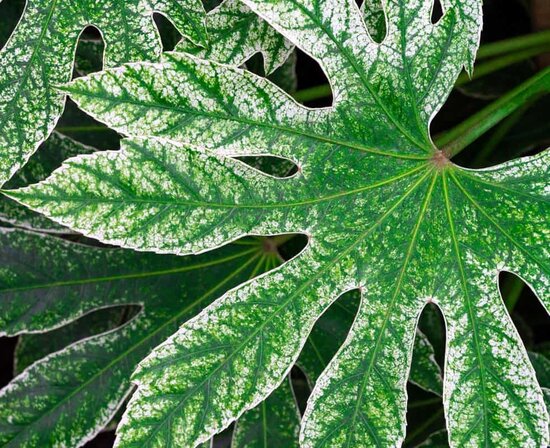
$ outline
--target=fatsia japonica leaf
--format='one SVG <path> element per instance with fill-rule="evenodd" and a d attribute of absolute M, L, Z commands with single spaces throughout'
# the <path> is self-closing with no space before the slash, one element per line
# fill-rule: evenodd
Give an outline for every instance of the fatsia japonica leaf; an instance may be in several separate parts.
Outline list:
<path fill-rule="evenodd" d="M 0 445 L 10 447 L 79 446 L 99 432 L 109 421 L 131 390 L 130 376 L 140 360 L 155 346 L 176 330 L 180 324 L 200 311 L 223 292 L 265 269 L 265 256 L 260 242 L 246 241 L 200 257 L 162 256 L 86 246 L 43 235 L 16 230 L 0 231 L 0 329 L 3 335 L 34 333 L 23 337 L 28 342 L 56 337 L 56 341 L 44 345 L 55 352 L 40 360 L 23 358 L 23 365 L 36 361 L 0 392 Z M 120 315 L 120 305 L 135 305 L 143 309 L 123 327 L 107 321 L 105 312 L 111 310 Z M 67 327 L 59 327 L 93 311 L 103 309 L 101 325 L 92 326 L 89 317 L 85 317 L 86 327 L 62 331 Z M 107 330 L 106 326 L 119 327 L 106 333 L 93 334 Z M 60 345 L 64 341 L 74 342 L 66 348 Z M 57 328 L 54 332 L 42 333 Z"/>
<path fill-rule="evenodd" d="M 83 316 L 75 321 L 56 329 L 44 332 L 31 334 L 23 334 L 19 336 L 14 355 L 14 373 L 18 374 L 35 362 L 48 355 L 63 349 L 71 344 L 83 339 L 114 329 L 129 320 L 125 318 L 129 310 L 140 307 L 124 306 L 112 306 L 114 307 L 103 308 L 93 311 Z"/>
<path fill-rule="evenodd" d="M 259 53 L 263 55 L 265 72 L 269 74 L 279 67 L 286 61 L 293 50 L 293 45 L 267 23 L 255 14 L 239 0 L 226 0 L 217 7 L 208 13 L 206 20 L 209 38 L 209 42 L 206 48 L 195 45 L 191 41 L 184 39 L 176 46 L 175 51 L 184 51 L 206 59 L 237 65 L 241 65 L 254 54 Z"/>
<path fill-rule="evenodd" d="M 304 371 L 311 385 L 314 385 L 332 358 L 344 342 L 350 328 L 356 315 L 360 300 L 360 296 L 355 290 L 336 300 L 326 312 L 317 320 L 297 361 L 297 365 Z M 417 330 L 409 375 L 409 381 L 418 386 L 437 395 L 442 395 L 442 374 L 439 366 L 435 360 L 433 347 L 427 338 L 421 331 Z"/>
<path fill-rule="evenodd" d="M 211 276 L 217 280 L 234 276 L 222 289 L 267 269 L 269 257 L 261 254 L 262 246 L 251 242 L 227 252 L 228 257 L 212 257 L 211 263 L 203 259 L 194 261 L 112 250 L 105 250 L 73 244 L 31 233 L 10 230 L 2 233 L 3 287 L 0 291 L 2 318 L 10 318 L 10 293 L 14 295 L 13 277 L 20 277 L 18 294 L 15 300 L 34 299 L 33 305 L 24 312 L 35 317 L 18 327 L 39 333 L 21 335 L 16 350 L 16 368 L 18 374 L 37 361 L 0 394 L 0 404 L 7 407 L 0 429 L 0 439 L 7 442 L 6 446 L 54 446 L 62 440 L 69 440 L 72 446 L 80 445 L 88 438 L 99 432 L 128 393 L 130 375 L 140 356 L 174 329 L 170 327 L 172 319 L 183 320 L 213 300 L 217 291 L 213 289 L 192 303 L 193 295 L 214 285 Z M 242 417 L 232 445 L 236 448 L 264 443 L 263 431 L 268 431 L 270 443 L 282 442 L 282 446 L 292 446 L 291 441 L 298 442 L 299 417 L 290 384 L 286 381 L 263 403 Z M 82 263 L 67 276 L 62 261 L 46 274 L 46 264 L 40 265 L 46 254 Z M 63 308 L 74 290 L 82 291 L 86 304 L 77 311 Z M 113 303 L 140 303 L 144 310 L 128 328 L 118 328 L 136 313 L 124 306 L 108 306 Z M 71 406 L 85 399 L 89 405 L 80 413 L 71 413 Z M 107 265 L 121 268 L 123 264 L 130 265 L 122 275 L 118 268 L 99 274 L 98 269 Z M 43 273 L 43 282 L 37 277 L 31 286 L 24 281 L 26 277 Z M 80 319 L 50 331 L 45 330 L 83 314 Z M 98 392 L 97 386 L 103 392 L 107 391 L 106 396 L 92 400 L 87 399 Z M 115 284 L 120 282 L 127 291 L 116 288 L 112 297 L 107 294 Z M 197 277 L 195 271 L 204 268 L 212 272 Z M 191 278 L 206 283 L 189 288 Z M 76 364 L 81 372 L 77 375 L 70 375 Z M 166 289 L 166 282 L 175 282 L 177 286 Z M 17 420 L 6 424 L 10 413 Z M 22 427 L 14 434 L 15 423 Z M 80 424 L 79 419 L 87 419 L 86 425 Z M 185 295 L 177 293 L 189 287 Z M 87 438 L 82 437 L 82 432 L 87 429 Z M 83 285 L 91 289 L 84 294 Z M 149 264 L 145 269 L 139 265 L 144 263 Z M 21 412 L 27 416 L 21 420 Z"/>
<path fill-rule="evenodd" d="M 129 1 L 99 0 L 27 0 L 23 14 L 11 37 L 0 52 L 0 185 L 7 181 L 46 138 L 51 132 L 63 110 L 65 95 L 53 89 L 54 85 L 71 80 L 75 49 L 79 35 L 86 26 L 93 25 L 100 29 L 105 43 L 104 65 L 113 67 L 123 62 L 139 60 L 157 60 L 162 48 L 159 36 L 151 15 L 155 11 L 168 15 L 180 32 L 198 44 L 206 44 L 206 33 L 204 25 L 205 14 L 200 0 L 133 0 Z"/>
<path fill-rule="evenodd" d="M 98 150 L 78 142 L 57 132 L 53 132 L 47 140 L 42 144 L 37 152 L 30 158 L 28 163 L 23 167 L 4 185 L 9 188 L 15 188 L 37 182 L 44 179 L 60 166 L 63 161 L 70 157 L 93 152 Z M 0 220 L 21 227 L 35 230 L 52 232 L 71 233 L 70 229 L 60 226 L 41 215 L 31 211 L 27 208 L 8 198 L 2 197 L 0 201 Z"/>
<path fill-rule="evenodd" d="M 406 384 L 419 314 L 429 301 L 438 305 L 446 319 L 447 337 L 443 398 L 451 446 L 544 446 L 548 441 L 548 417 L 534 371 L 498 292 L 498 273 L 504 270 L 516 273 L 529 283 L 549 309 L 548 152 L 478 171 L 457 167 L 432 143 L 428 124 L 442 105 L 462 67 L 470 64 L 481 24 L 480 3 L 476 0 L 443 1 L 444 14 L 436 24 L 431 24 L 431 0 L 383 0 L 387 31 L 381 44 L 371 39 L 357 5 L 351 0 L 244 0 L 245 4 L 320 63 L 331 83 L 335 101 L 330 108 L 314 110 L 302 107 L 268 81 L 242 70 L 182 54 L 168 54 L 158 64 L 131 64 L 74 81 L 64 89 L 89 113 L 129 137 L 121 151 L 81 156 L 70 161 L 42 183 L 9 193 L 12 197 L 66 225 L 107 242 L 140 249 L 181 254 L 204 252 L 248 234 L 302 233 L 309 237 L 305 250 L 279 268 L 229 292 L 183 326 L 141 362 L 133 377 L 137 387 L 118 430 L 117 446 L 198 445 L 259 403 L 286 378 L 317 319 L 338 296 L 352 289 L 361 289 L 361 305 L 345 342 L 317 382 L 304 415 L 300 438 L 302 446 L 400 446 L 405 434 Z M 266 155 L 290 158 L 300 168 L 293 177 L 282 179 L 266 176 L 232 157 Z"/>
<path fill-rule="evenodd" d="M 289 377 L 266 399 L 256 407 L 244 414 L 237 422 L 232 437 L 231 448 L 259 448 L 276 447 L 295 448 L 299 447 L 298 439 L 300 426 L 300 416 Z"/>

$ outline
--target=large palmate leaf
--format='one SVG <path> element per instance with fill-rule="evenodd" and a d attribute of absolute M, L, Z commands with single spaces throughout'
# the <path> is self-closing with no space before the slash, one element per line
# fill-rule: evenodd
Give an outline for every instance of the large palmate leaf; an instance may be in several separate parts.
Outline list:
<path fill-rule="evenodd" d="M 37 354 L 60 350 L 37 362 L 25 370 L 0 392 L 0 445 L 16 447 L 79 446 L 98 432 L 105 426 L 131 390 L 130 376 L 139 361 L 156 345 L 176 330 L 180 324 L 197 313 L 227 289 L 240 283 L 264 269 L 266 259 L 260 242 L 244 242 L 205 256 L 180 258 L 85 246 L 37 234 L 5 229 L 0 232 L 0 249 L 2 264 L 0 271 L 0 330 L 2 334 L 38 333 L 23 338 L 24 344 L 32 347 L 42 343 L 39 352 L 19 349 L 18 368 L 23 368 L 37 360 Z M 63 327 L 50 333 L 40 334 L 103 307 L 97 326 L 86 316 L 86 326 Z M 126 324 L 104 334 L 97 334 L 121 323 L 120 306 L 129 304 L 142 307 L 141 311 Z M 64 349 L 64 343 L 78 340 Z"/>
<path fill-rule="evenodd" d="M 116 66 L 122 62 L 157 59 L 161 50 L 160 39 L 152 18 L 153 10 L 169 16 L 180 32 L 197 43 L 205 43 L 204 11 L 200 0 L 134 0 L 121 2 L 114 0 L 79 0 L 75 1 L 57 0 L 28 0 L 23 15 L 12 35 L 0 53 L 0 184 L 4 183 L 29 157 L 52 130 L 63 110 L 64 95 L 54 90 L 53 86 L 70 80 L 77 41 L 82 30 L 90 24 L 100 28 L 106 45 L 104 62 L 106 66 Z"/>
<path fill-rule="evenodd" d="M 166 54 L 161 64 L 133 64 L 77 80 L 65 88 L 84 110 L 129 137 L 120 151 L 81 156 L 71 160 L 44 182 L 8 194 L 66 225 L 107 242 L 140 249 L 182 254 L 204 252 L 247 234 L 303 233 L 309 237 L 305 250 L 276 270 L 229 292 L 182 327 L 142 362 L 133 377 L 138 388 L 118 429 L 117 446 L 196 446 L 264 399 L 286 377 L 320 314 L 340 295 L 353 288 L 361 291 L 361 305 L 346 340 L 317 382 L 305 413 L 300 436 L 302 446 L 393 446 L 401 444 L 405 434 L 406 386 L 417 320 L 427 302 L 437 303 L 446 318 L 447 344 L 443 398 L 451 446 L 543 446 L 548 442 L 547 416 L 541 392 L 526 353 L 499 295 L 497 279 L 500 270 L 513 271 L 529 282 L 548 309 L 548 152 L 475 172 L 455 165 L 430 140 L 429 123 L 447 96 L 462 66 L 470 64 L 481 20 L 478 0 L 443 1 L 444 15 L 435 25 L 430 22 L 431 0 L 384 0 L 387 33 L 380 45 L 371 39 L 356 3 L 350 0 L 244 0 L 245 4 L 320 63 L 332 83 L 334 105 L 317 111 L 302 107 L 268 81 L 241 70 L 181 54 Z M 291 159 L 299 167 L 296 175 L 283 179 L 266 176 L 232 157 L 265 154 Z"/>

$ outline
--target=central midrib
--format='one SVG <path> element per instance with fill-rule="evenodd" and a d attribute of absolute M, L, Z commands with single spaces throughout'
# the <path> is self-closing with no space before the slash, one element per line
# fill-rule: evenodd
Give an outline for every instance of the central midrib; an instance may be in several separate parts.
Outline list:
<path fill-rule="evenodd" d="M 264 209 L 275 209 L 305 206 L 319 203 L 361 193 L 361 192 L 387 185 L 412 175 L 428 167 L 429 163 L 423 163 L 410 170 L 379 182 L 352 190 L 337 193 L 330 195 L 309 200 L 281 203 L 242 204 L 230 203 L 215 203 L 196 201 L 184 201 L 180 199 L 173 199 L 156 198 L 152 199 L 130 198 L 125 197 L 117 198 L 90 198 L 86 197 L 82 198 L 73 196 L 63 197 L 44 194 L 40 194 L 31 193 L 33 199 L 52 200 L 60 200 L 66 202 L 81 202 L 93 204 L 95 203 L 100 204 L 110 203 L 115 204 L 125 204 L 134 203 L 155 205 L 160 204 L 179 206 L 189 206 L 207 208 L 255 209 L 259 208 Z M 4 191 L 4 194 L 17 200 L 17 191 L 33 190 L 33 186 L 21 188 L 20 190 Z"/>
<path fill-rule="evenodd" d="M 246 125 L 267 128 L 316 140 L 326 143 L 351 149 L 379 155 L 401 159 L 422 160 L 428 160 L 432 155 L 410 155 L 383 151 L 344 141 L 335 139 L 329 137 L 311 133 L 301 130 L 271 123 L 253 121 L 242 117 L 222 115 L 214 112 L 199 112 L 187 109 L 182 109 L 173 105 L 167 105 L 142 101 L 136 101 L 126 98 L 116 101 L 110 98 L 102 98 L 110 103 L 127 104 L 136 106 L 163 109 L 179 113 L 199 116 L 216 119 L 222 121 L 232 121 Z M 96 99 L 102 97 L 92 93 L 73 89 L 69 86 L 68 88 L 59 89 L 71 94 Z M 162 135 L 156 135 L 132 134 L 122 127 L 110 124 L 109 126 L 125 135 L 144 138 L 145 137 L 157 137 L 162 138 Z M 99 116 L 91 111 L 88 112 L 99 121 L 104 123 Z M 73 98 L 80 106 L 79 101 Z M 253 154 L 243 154 L 243 156 L 248 155 L 255 155 Z M 141 63 L 144 65 L 151 65 L 147 63 Z M 81 108 L 85 111 L 85 106 Z M 182 141 L 179 143 L 186 143 Z"/>

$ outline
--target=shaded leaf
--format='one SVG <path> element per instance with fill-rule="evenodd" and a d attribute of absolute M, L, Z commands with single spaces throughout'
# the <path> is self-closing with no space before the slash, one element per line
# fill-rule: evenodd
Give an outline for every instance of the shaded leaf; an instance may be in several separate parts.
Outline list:
<path fill-rule="evenodd" d="M 231 444 L 231 448 L 264 448 L 271 447 L 299 448 L 298 439 L 300 424 L 300 416 L 294 396 L 289 378 L 282 383 L 274 392 L 255 408 L 245 413 L 238 421 L 234 430 Z"/>
<path fill-rule="evenodd" d="M 262 247 L 252 242 L 226 247 L 218 252 L 199 257 L 158 256 L 114 249 L 103 249 L 85 246 L 46 236 L 19 231 L 5 231 L 0 232 L 0 248 L 2 263 L 0 274 L 0 327 L 3 333 L 11 335 L 23 332 L 42 332 L 56 328 L 94 310 L 117 305 L 138 305 L 143 309 L 129 322 L 111 331 L 83 339 L 38 361 L 25 370 L 0 392 L 0 443 L 4 446 L 79 446 L 99 432 L 110 420 L 131 390 L 130 375 L 140 360 L 156 345 L 177 329 L 180 324 L 212 302 L 221 292 L 246 280 L 258 270 L 258 263 L 262 258 Z M 45 334 L 51 337 L 75 338 L 72 328 Z M 27 343 L 42 335 L 25 336 Z M 56 349 L 61 347 L 50 344 L 47 348 Z"/>
<path fill-rule="evenodd" d="M 440 430 L 433 433 L 422 443 L 418 445 L 418 448 L 422 447 L 445 448 L 449 447 L 448 439 L 448 435 L 446 430 Z"/>
<path fill-rule="evenodd" d="M 43 333 L 20 335 L 18 341 L 15 351 L 14 358 L 14 366 L 16 376 L 33 363 L 50 354 L 63 349 L 73 343 L 82 339 L 112 330 L 124 323 L 123 318 L 127 307 L 110 307 L 92 312 L 69 324 L 57 329 Z"/>

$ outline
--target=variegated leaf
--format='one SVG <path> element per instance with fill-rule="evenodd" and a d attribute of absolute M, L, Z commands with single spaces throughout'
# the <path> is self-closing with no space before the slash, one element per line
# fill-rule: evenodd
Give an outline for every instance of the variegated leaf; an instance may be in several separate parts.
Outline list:
<path fill-rule="evenodd" d="M 116 0 L 79 0 L 75 1 L 57 0 L 28 0 L 22 17 L 12 35 L 0 53 L 0 185 L 10 178 L 26 161 L 51 132 L 63 110 L 65 96 L 52 88 L 71 79 L 76 44 L 81 31 L 90 24 L 100 29 L 105 43 L 105 65 L 113 67 L 123 62 L 139 60 L 157 60 L 161 50 L 160 39 L 152 18 L 153 10 L 167 15 L 182 33 L 197 44 L 205 44 L 204 11 L 200 0 L 134 0 L 121 2 Z"/>
<path fill-rule="evenodd" d="M 7 447 L 79 446 L 99 432 L 110 420 L 131 390 L 130 376 L 139 361 L 156 345 L 177 329 L 180 324 L 201 310 L 225 290 L 246 280 L 267 267 L 261 241 L 246 241 L 205 256 L 190 258 L 152 255 L 114 249 L 103 249 L 72 243 L 56 238 L 15 230 L 2 230 L 0 234 L 0 249 L 2 264 L 0 271 L 0 329 L 3 334 L 37 333 L 23 337 L 24 346 L 55 338 L 40 349 L 18 359 L 20 369 L 33 363 L 0 392 L 0 445 Z M 103 308 L 101 325 L 92 327 L 88 318 L 84 329 L 63 327 L 53 332 L 41 333 L 58 327 L 86 314 Z M 134 305 L 142 308 L 138 314 L 121 327 L 120 305 Z M 107 310 L 118 312 L 119 324 L 105 320 Z M 42 359 L 36 359 L 45 350 L 53 353 Z M 119 327 L 106 333 L 96 334 L 113 327 Z M 67 348 L 63 342 L 73 342 Z"/>
<path fill-rule="evenodd" d="M 175 51 L 184 51 L 198 56 L 202 58 L 235 65 L 241 65 L 253 55 L 260 52 L 263 56 L 265 73 L 270 74 L 284 63 L 288 58 L 293 50 L 292 44 L 255 14 L 239 0 L 226 0 L 217 7 L 208 13 L 206 21 L 209 37 L 209 42 L 207 48 L 202 48 L 184 39 L 176 46 Z"/>
<path fill-rule="evenodd" d="M 65 159 L 81 154 L 97 151 L 93 148 L 82 144 L 54 131 L 34 155 L 30 158 L 28 163 L 11 178 L 5 185 L 9 188 L 16 188 L 45 179 L 54 169 L 58 168 Z M 41 215 L 31 211 L 27 208 L 8 198 L 2 197 L 0 201 L 0 220 L 19 227 L 41 231 L 65 233 L 71 233 L 70 229 L 58 225 Z"/>
<path fill-rule="evenodd" d="M 382 1 L 388 33 L 380 45 L 371 39 L 360 11 L 353 0 L 243 0 L 246 5 L 319 62 L 332 83 L 333 107 L 317 110 L 302 107 L 268 81 L 241 70 L 181 54 L 167 54 L 160 64 L 133 64 L 78 80 L 65 88 L 84 109 L 130 138 L 121 151 L 74 158 L 43 183 L 8 194 L 20 201 L 73 228 L 105 241 L 139 249 L 182 254 L 203 252 L 248 234 L 304 233 L 310 239 L 303 252 L 277 269 L 228 293 L 190 321 L 141 362 L 133 378 L 138 386 L 118 431 L 117 446 L 168 444 L 196 446 L 266 398 L 284 380 L 320 314 L 341 294 L 356 287 L 362 291 L 360 308 L 345 342 L 317 382 L 304 417 L 300 441 L 303 446 L 398 446 L 405 436 L 406 384 L 419 314 L 429 301 L 439 306 L 447 322 L 447 346 L 443 397 L 451 446 L 540 446 L 548 443 L 548 417 L 532 366 L 499 295 L 497 279 L 501 270 L 513 271 L 529 282 L 548 309 L 548 152 L 478 171 L 464 169 L 452 163 L 432 142 L 428 124 L 442 105 L 463 65 L 469 66 L 481 22 L 479 0 L 444 1 L 444 16 L 435 24 L 431 23 L 432 1 Z M 267 176 L 230 157 L 266 154 L 291 159 L 299 167 L 297 175 L 282 180 Z"/>

